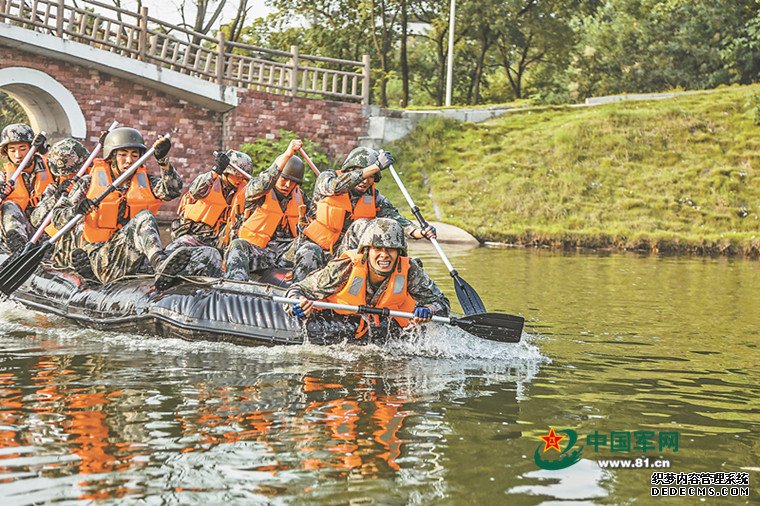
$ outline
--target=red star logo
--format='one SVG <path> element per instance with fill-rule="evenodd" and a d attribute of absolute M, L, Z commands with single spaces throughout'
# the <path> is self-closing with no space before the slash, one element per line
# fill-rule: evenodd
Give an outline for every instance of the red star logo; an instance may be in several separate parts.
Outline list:
<path fill-rule="evenodd" d="M 568 436 L 562 435 L 557 435 L 553 427 L 551 427 L 548 436 L 540 436 L 540 439 L 545 442 L 544 452 L 548 451 L 548 450 L 553 448 L 560 452 L 562 451 L 558 443 L 563 439 Z"/>

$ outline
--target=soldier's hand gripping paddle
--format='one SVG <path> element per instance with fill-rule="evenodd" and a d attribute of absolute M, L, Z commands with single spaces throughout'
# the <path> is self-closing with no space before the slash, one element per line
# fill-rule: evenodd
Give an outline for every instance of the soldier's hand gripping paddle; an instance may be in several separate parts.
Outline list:
<path fill-rule="evenodd" d="M 475 290 L 465 281 L 459 276 L 456 270 L 449 261 L 438 242 L 434 237 L 429 239 L 434 246 L 447 268 L 454 281 L 455 292 L 460 303 L 466 315 L 486 313 L 486 309 L 481 299 Z M 415 204 L 394 168 L 392 164 L 387 167 L 402 192 L 411 208 L 412 212 L 417 219 L 423 230 L 429 226 L 429 225 L 423 217 L 419 209 Z"/>
<path fill-rule="evenodd" d="M 6 269 L 8 275 L 0 278 L 0 292 L 8 296 L 17 289 L 36 271 L 46 254 L 53 246 L 57 240 L 76 226 L 78 222 L 84 218 L 84 214 L 77 214 L 66 223 L 59 231 L 48 240 L 38 246 L 34 246 L 22 256 L 15 260 L 12 266 L 14 270 Z M 153 153 L 155 148 L 151 147 L 121 175 L 109 185 L 103 193 L 93 200 L 94 207 L 98 207 L 104 199 L 133 176 L 136 171 Z M 169 134 L 165 134 L 164 138 L 169 138 Z"/>
<path fill-rule="evenodd" d="M 460 318 L 433 316 L 431 320 L 440 323 L 456 326 L 477 337 L 488 340 L 509 343 L 516 343 L 520 341 L 524 324 L 524 318 L 507 314 L 495 313 L 480 313 L 482 314 L 468 315 Z M 365 306 L 355 306 L 316 301 L 313 306 L 329 309 L 335 309 L 354 312 L 358 314 L 373 314 L 388 317 L 415 318 L 412 313 L 403 312 Z M 299 299 L 273 296 L 272 300 L 279 303 L 288 304 L 299 304 Z"/>

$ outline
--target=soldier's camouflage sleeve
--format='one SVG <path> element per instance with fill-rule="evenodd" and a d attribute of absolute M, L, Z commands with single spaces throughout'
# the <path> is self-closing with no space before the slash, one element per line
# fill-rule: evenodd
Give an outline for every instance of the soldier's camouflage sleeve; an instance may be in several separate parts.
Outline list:
<path fill-rule="evenodd" d="M 81 201 L 85 199 L 92 179 L 91 175 L 87 174 L 74 184 L 70 190 L 69 194 L 63 198 L 61 204 L 53 213 L 52 223 L 57 228 L 61 228 L 76 215 L 76 208 Z"/>
<path fill-rule="evenodd" d="M 213 185 L 213 175 L 216 174 L 212 171 L 208 171 L 208 172 L 201 174 L 195 178 L 189 189 L 189 193 L 191 197 L 197 200 L 206 197 L 209 193 Z"/>
<path fill-rule="evenodd" d="M 434 315 L 441 316 L 447 316 L 450 311 L 450 303 L 442 292 L 423 269 L 421 260 L 415 258 L 411 258 L 407 284 L 407 289 L 410 296 L 420 305 L 424 305 L 429 306 Z"/>
<path fill-rule="evenodd" d="M 57 182 L 51 182 L 46 188 L 41 199 L 30 215 L 30 222 L 34 227 L 38 227 L 53 207 L 57 201 Z"/>
<path fill-rule="evenodd" d="M 400 213 L 396 207 L 385 197 L 378 192 L 377 192 L 375 201 L 378 208 L 377 217 L 388 218 L 392 219 L 402 226 L 407 237 L 414 239 L 411 234 L 415 230 L 418 228 L 414 223 L 402 215 Z"/>
<path fill-rule="evenodd" d="M 270 167 L 254 177 L 250 179 L 245 188 L 245 208 L 251 210 L 256 206 L 256 202 L 274 188 L 279 176 L 279 169 L 277 165 L 273 163 Z"/>
<path fill-rule="evenodd" d="M 183 186 L 183 181 L 181 177 L 175 169 L 170 163 L 168 170 L 160 169 L 161 176 L 148 176 L 153 194 L 160 200 L 169 201 L 179 197 Z"/>
<path fill-rule="evenodd" d="M 345 193 L 359 184 L 364 178 L 361 170 L 347 172 L 339 175 L 334 171 L 328 170 L 321 173 L 317 178 L 314 189 L 314 201 L 318 201 L 325 197 Z"/>
<path fill-rule="evenodd" d="M 311 208 L 312 206 L 312 199 L 307 195 L 305 191 L 302 190 L 304 205 L 306 205 L 307 210 Z"/>
<path fill-rule="evenodd" d="M 332 260 L 323 268 L 310 274 L 300 282 L 293 285 L 287 290 L 287 296 L 296 298 L 303 296 L 311 300 L 322 300 L 341 290 L 348 280 L 352 269 L 352 262 L 350 258 L 341 257 Z"/>

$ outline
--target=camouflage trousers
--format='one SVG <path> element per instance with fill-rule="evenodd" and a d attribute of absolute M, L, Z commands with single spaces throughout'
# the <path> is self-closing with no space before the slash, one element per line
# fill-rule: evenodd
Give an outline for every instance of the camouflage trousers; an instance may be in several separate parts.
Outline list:
<path fill-rule="evenodd" d="M 168 254 L 179 248 L 191 248 L 191 258 L 187 265 L 178 275 L 183 276 L 198 276 L 221 277 L 222 256 L 216 248 L 202 245 L 197 239 L 191 236 L 183 236 L 174 241 L 164 250 L 160 239 L 158 226 L 153 214 L 145 210 L 140 212 L 117 232 L 109 241 L 85 246 L 94 274 L 103 284 L 128 275 L 152 272 L 154 266 L 150 266 L 148 261 L 157 253 L 163 251 Z"/>
<path fill-rule="evenodd" d="M 226 266 L 224 278 L 241 281 L 248 281 L 250 273 L 276 267 L 288 268 L 293 266 L 290 253 L 295 241 L 277 241 L 273 240 L 264 248 L 254 245 L 242 239 L 234 239 L 228 249 L 225 262 Z"/>
<path fill-rule="evenodd" d="M 0 220 L 0 237 L 3 245 L 7 249 L 6 241 L 7 233 L 13 230 L 19 233 L 24 240 L 28 241 L 32 234 L 30 225 L 27 217 L 21 209 L 19 205 L 14 202 L 4 202 L 0 208 L 1 219 Z"/>
<path fill-rule="evenodd" d="M 324 250 L 318 245 L 304 236 L 300 238 L 299 243 L 296 248 L 295 255 L 293 273 L 293 283 L 299 282 L 305 278 L 311 273 L 324 267 L 331 259 L 339 257 L 343 252 L 357 248 L 359 239 L 371 220 L 365 219 L 358 219 L 351 224 L 346 231 L 343 236 L 337 243 L 332 253 Z"/>
<path fill-rule="evenodd" d="M 72 251 L 77 247 L 76 237 L 73 232 L 69 232 L 58 239 L 55 243 L 53 249 L 52 260 L 54 267 L 65 268 L 72 266 L 71 255 Z M 44 234 L 43 235 L 38 242 L 38 244 L 45 240 L 48 235 Z"/>
<path fill-rule="evenodd" d="M 168 245 L 164 251 L 168 254 L 177 249 L 184 248 L 189 248 L 191 251 L 191 258 L 187 265 L 180 273 L 181 276 L 198 276 L 213 277 L 217 278 L 222 276 L 222 256 L 217 248 L 205 245 L 197 237 L 190 235 L 185 235 L 177 238 Z"/>
<path fill-rule="evenodd" d="M 204 223 L 195 222 L 182 218 L 178 218 L 171 223 L 170 228 L 172 240 L 176 240 L 188 236 L 195 237 L 200 245 L 217 247 L 220 237 L 220 233 L 215 232 L 214 228 Z"/>
<path fill-rule="evenodd" d="M 136 215 L 120 229 L 106 242 L 86 244 L 83 248 L 88 254 L 93 272 L 101 283 L 106 283 L 128 275 L 140 273 L 140 269 L 145 260 L 150 258 L 163 250 L 157 223 L 153 214 L 144 209 Z"/>

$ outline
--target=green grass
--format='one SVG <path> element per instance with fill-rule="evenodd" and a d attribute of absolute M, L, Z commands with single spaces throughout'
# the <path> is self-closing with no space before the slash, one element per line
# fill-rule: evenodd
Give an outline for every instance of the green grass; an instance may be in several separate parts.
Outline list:
<path fill-rule="evenodd" d="M 413 133 L 387 147 L 398 159 L 396 167 L 427 219 L 434 219 L 429 193 L 442 213 L 441 220 L 461 227 L 480 239 L 530 245 L 760 255 L 760 176 L 759 169 L 760 129 L 757 124 L 760 108 L 760 85 L 733 88 L 717 93 L 686 95 L 668 100 L 626 102 L 586 108 L 546 107 L 514 112 L 480 125 L 435 119 L 421 124 Z M 408 207 L 391 177 L 384 177 L 379 188 L 403 211 Z"/>

